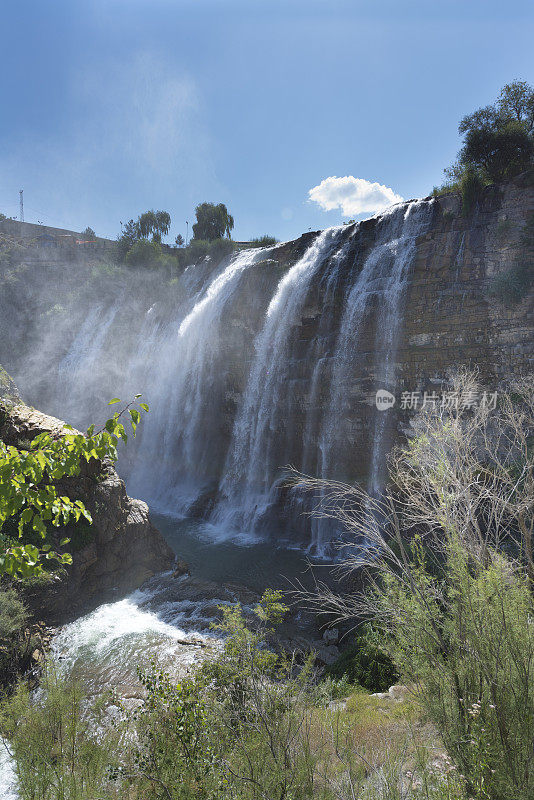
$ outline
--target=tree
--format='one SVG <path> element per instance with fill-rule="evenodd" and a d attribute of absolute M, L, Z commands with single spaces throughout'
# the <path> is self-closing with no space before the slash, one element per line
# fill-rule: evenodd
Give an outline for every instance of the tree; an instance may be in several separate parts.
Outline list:
<path fill-rule="evenodd" d="M 460 127 L 465 132 L 464 145 L 459 156 L 465 166 L 482 170 L 493 181 L 503 180 L 513 176 L 528 168 L 534 152 L 534 141 L 522 123 L 515 120 L 503 119 L 496 114 L 493 121 L 478 116 L 478 112 L 464 119 Z"/>
<path fill-rule="evenodd" d="M 180 234 L 178 234 L 175 239 L 175 246 L 180 248 L 184 246 L 184 240 L 182 235 Z"/>
<path fill-rule="evenodd" d="M 144 403 L 137 404 L 138 395 L 134 401 L 108 419 L 102 429 L 95 432 L 93 424 L 84 435 L 66 424 L 66 433 L 56 434 L 45 432 L 38 435 L 27 445 L 17 447 L 0 443 L 0 573 L 23 578 L 35 577 L 43 573 L 45 561 L 66 564 L 73 562 L 70 554 L 54 551 L 52 547 L 64 547 L 70 540 L 65 537 L 58 541 L 51 529 L 64 527 L 70 522 L 78 522 L 82 518 L 91 523 L 91 516 L 81 500 L 66 496 L 65 479 L 80 475 L 82 461 L 110 459 L 114 463 L 117 458 L 117 447 L 119 440 L 126 442 L 128 437 L 120 419 L 125 413 L 129 415 L 133 435 L 140 420 L 140 413 L 136 406 L 146 413 L 148 406 Z M 116 397 L 110 404 L 121 402 Z M 43 542 L 39 547 L 34 540 Z"/>
<path fill-rule="evenodd" d="M 143 239 L 152 236 L 152 241 L 160 243 L 163 236 L 167 235 L 170 227 L 171 219 L 169 213 L 165 211 L 157 211 L 151 210 L 141 214 L 138 220 L 140 235 Z"/>
<path fill-rule="evenodd" d="M 508 117 L 524 125 L 528 132 L 532 132 L 534 128 L 534 89 L 525 81 L 515 81 L 503 87 L 500 94 L 497 104 L 500 114 L 504 117 Z"/>
<path fill-rule="evenodd" d="M 524 81 L 516 81 L 504 86 L 496 103 L 485 106 L 464 117 L 460 122 L 458 130 L 463 136 L 463 145 L 456 162 L 451 167 L 444 170 L 448 182 L 436 192 L 462 190 L 463 179 L 469 174 L 466 186 L 473 186 L 473 177 L 481 187 L 495 181 L 507 180 L 532 166 L 534 158 L 534 89 Z M 464 195 L 464 212 L 467 204 Z"/>
<path fill-rule="evenodd" d="M 96 237 L 95 231 L 90 227 L 88 225 L 85 230 L 81 232 L 81 235 L 91 239 L 95 239 Z"/>
<path fill-rule="evenodd" d="M 234 226 L 234 220 L 224 204 L 202 203 L 197 206 L 195 211 L 197 221 L 193 226 L 194 239 L 211 241 L 226 236 L 230 239 L 230 233 Z"/>
<path fill-rule="evenodd" d="M 123 261 L 129 251 L 139 239 L 141 236 L 139 220 L 130 219 L 126 224 L 121 223 L 121 232 L 118 238 L 118 242 L 119 256 Z"/>

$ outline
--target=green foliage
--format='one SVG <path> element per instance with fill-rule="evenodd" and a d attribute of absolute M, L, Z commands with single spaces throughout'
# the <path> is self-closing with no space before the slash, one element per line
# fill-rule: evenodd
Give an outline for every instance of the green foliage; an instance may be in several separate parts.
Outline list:
<path fill-rule="evenodd" d="M 39 643 L 27 627 L 29 615 L 24 605 L 15 590 L 8 588 L 0 590 L 0 690 L 2 694 L 10 689 L 19 679 L 20 675 L 28 671 L 32 663 L 32 655 Z"/>
<path fill-rule="evenodd" d="M 217 205 L 210 203 L 201 203 L 196 208 L 195 212 L 197 221 L 193 225 L 194 238 L 198 240 L 204 240 L 211 241 L 222 238 L 227 235 L 228 239 L 235 224 L 233 218 L 229 213 L 225 205 L 221 203 Z"/>
<path fill-rule="evenodd" d="M 520 302 L 530 290 L 534 282 L 534 214 L 530 214 L 521 237 L 522 250 L 519 262 L 507 270 L 492 277 L 488 285 L 489 294 L 507 305 L 512 306 Z M 498 235 L 503 236 L 509 230 L 510 224 L 508 220 L 503 220 L 498 227 Z"/>
<path fill-rule="evenodd" d="M 183 265 L 195 264 L 208 256 L 217 263 L 232 252 L 236 246 L 230 239 L 218 238 L 211 241 L 197 239 L 193 239 L 186 248 L 179 250 L 180 263 Z"/>
<path fill-rule="evenodd" d="M 340 679 L 345 677 L 353 684 L 359 685 L 372 692 L 383 692 L 398 681 L 399 675 L 391 658 L 381 645 L 381 634 L 370 626 L 363 626 L 357 635 L 356 642 L 343 652 L 336 662 L 325 669 L 325 674 L 333 678 Z"/>
<path fill-rule="evenodd" d="M 220 238 L 214 240 L 210 243 L 209 254 L 212 259 L 217 262 L 221 260 L 232 252 L 233 252 L 235 245 L 229 238 Z"/>
<path fill-rule="evenodd" d="M 278 592 L 267 591 L 254 611 L 255 622 L 247 621 L 240 607 L 224 607 L 218 630 L 226 636 L 214 659 L 179 681 L 152 664 L 148 670 L 138 672 L 145 693 L 142 705 L 122 722 L 113 722 L 104 714 L 106 697 L 96 702 L 83 695 L 78 685 L 48 673 L 41 692 L 33 699 L 22 685 L 0 708 L 0 731 L 14 755 L 22 800 L 164 800 L 237 800 L 395 800 L 465 800 L 462 782 L 453 772 L 441 773 L 430 766 L 431 749 L 408 732 L 415 720 L 413 708 L 402 701 L 390 703 L 360 692 L 346 698 L 346 711 L 330 707 L 333 696 L 346 696 L 350 690 L 346 681 L 325 681 L 315 688 L 309 663 L 274 654 L 267 646 L 274 628 L 287 612 Z M 246 689 L 246 703 L 242 702 L 242 689 Z"/>
<path fill-rule="evenodd" d="M 464 200 L 464 215 L 466 211 L 465 192 L 476 176 L 480 187 L 491 182 L 507 180 L 526 170 L 532 165 L 534 157 L 534 90 L 525 81 L 516 81 L 503 88 L 496 103 L 479 109 L 463 118 L 459 125 L 459 133 L 463 135 L 463 144 L 456 163 L 445 171 L 447 182 L 440 188 L 435 188 L 433 193 L 438 194 L 461 189 Z"/>
<path fill-rule="evenodd" d="M 223 781 L 217 756 L 221 751 L 222 740 L 215 736 L 215 724 L 209 705 L 203 697 L 204 686 L 196 679 L 187 678 L 178 683 L 153 665 L 149 672 L 140 672 L 139 676 L 146 694 L 146 700 L 136 719 L 136 728 L 140 746 L 132 754 L 132 763 L 128 770 L 134 777 L 134 785 L 141 790 L 145 798 L 158 798 L 162 787 L 172 787 L 172 798 L 187 800 L 195 796 L 216 798 Z"/>
<path fill-rule="evenodd" d="M 183 252 L 183 257 L 186 263 L 193 264 L 191 263 L 196 263 L 207 256 L 210 251 L 210 241 L 198 239 L 193 239 L 188 246 Z"/>
<path fill-rule="evenodd" d="M 534 610 L 527 581 L 501 556 L 494 553 L 486 568 L 473 568 L 466 553 L 453 538 L 445 544 L 448 550 L 446 584 L 447 606 L 440 602 L 435 580 L 422 562 L 415 566 L 416 586 L 408 590 L 392 579 L 384 585 L 385 608 L 395 607 L 395 620 L 404 617 L 405 623 L 392 625 L 395 659 L 402 673 L 410 680 L 416 680 L 420 689 L 420 698 L 438 727 L 449 753 L 469 780 L 471 790 L 476 797 L 504 800 L 526 800 L 532 796 L 534 781 L 534 762 L 531 745 L 534 735 L 534 687 L 528 667 L 534 657 L 534 632 L 530 621 Z M 417 594 L 426 597 L 424 606 L 417 598 Z"/>
<path fill-rule="evenodd" d="M 272 246 L 278 243 L 278 241 L 275 237 L 268 235 L 263 235 L 263 236 L 251 239 L 249 244 L 254 247 L 265 247 Z"/>
<path fill-rule="evenodd" d="M 65 682 L 50 672 L 45 678 L 38 698 L 33 698 L 24 684 L 20 685 L 12 697 L 4 701 L 0 714 L 0 732 L 14 757 L 21 800 L 90 800 L 119 797 L 112 783 L 113 753 L 118 754 L 120 749 L 118 732 L 104 725 L 104 708 L 101 702 L 89 701 L 78 684 Z"/>
<path fill-rule="evenodd" d="M 163 236 L 167 235 L 170 227 L 171 219 L 169 213 L 164 211 L 157 211 L 151 210 L 142 214 L 138 219 L 138 224 L 140 236 L 145 239 L 152 235 L 152 241 L 160 243 Z"/>
<path fill-rule="evenodd" d="M 95 432 L 94 424 L 83 434 L 76 432 L 69 425 L 65 426 L 66 433 L 41 433 L 24 446 L 17 447 L 0 442 L 0 531 L 14 527 L 17 542 L 4 548 L 0 554 L 0 574 L 7 574 L 13 577 L 28 578 L 40 575 L 46 566 L 70 564 L 72 560 L 70 554 L 56 551 L 52 547 L 68 545 L 68 537 L 57 542 L 50 529 L 63 527 L 70 522 L 79 522 L 82 518 L 91 523 L 91 516 L 80 499 L 72 499 L 59 491 L 65 479 L 79 476 L 82 461 L 109 459 L 116 462 L 118 441 L 126 442 L 128 438 L 121 417 L 127 413 L 134 436 L 141 412 L 131 403 L 108 419 L 102 429 Z M 146 413 L 148 406 L 143 403 L 138 406 Z M 33 540 L 42 543 L 38 547 Z M 121 402 L 115 398 L 112 403 Z"/>
<path fill-rule="evenodd" d="M 466 123 L 464 145 L 461 152 L 461 159 L 463 163 L 479 170 L 493 181 L 505 180 L 527 169 L 531 162 L 534 151 L 534 144 L 530 135 L 521 123 L 514 121 L 503 121 L 498 118 L 478 126 L 471 116 Z"/>
<path fill-rule="evenodd" d="M 81 235 L 87 238 L 88 239 L 96 239 L 96 235 L 94 230 L 90 227 L 88 226 L 85 230 L 81 232 Z"/>
<path fill-rule="evenodd" d="M 131 266 L 144 266 L 153 267 L 157 265 L 162 254 L 161 246 L 156 242 L 152 242 L 142 238 L 135 242 L 125 256 L 125 262 Z"/>
<path fill-rule="evenodd" d="M 26 623 L 28 619 L 28 614 L 23 603 L 13 589 L 0 590 L 0 641 L 4 644 L 5 640 L 9 640 L 15 635 L 19 633 Z"/>
<path fill-rule="evenodd" d="M 140 238 L 139 222 L 131 219 L 125 224 L 121 224 L 121 232 L 118 237 L 117 242 L 119 260 L 124 261 L 127 254 Z"/>
<path fill-rule="evenodd" d="M 490 296 L 494 297 L 506 305 L 511 306 L 515 305 L 521 302 L 532 285 L 534 277 L 533 268 L 524 262 L 509 269 L 492 277 L 489 283 L 488 289 Z"/>
<path fill-rule="evenodd" d="M 464 216 L 468 216 L 480 195 L 484 185 L 478 172 L 470 166 L 467 166 L 463 174 L 460 183 L 460 190 L 462 198 L 462 212 Z"/>
<path fill-rule="evenodd" d="M 159 246 L 163 236 L 167 235 L 170 227 L 171 219 L 168 212 L 151 210 L 140 215 L 137 220 L 131 219 L 124 225 L 122 225 L 121 233 L 118 238 L 118 252 L 119 260 L 135 266 L 153 266 L 159 262 L 162 251 Z M 152 240 L 148 241 L 151 235 Z"/>

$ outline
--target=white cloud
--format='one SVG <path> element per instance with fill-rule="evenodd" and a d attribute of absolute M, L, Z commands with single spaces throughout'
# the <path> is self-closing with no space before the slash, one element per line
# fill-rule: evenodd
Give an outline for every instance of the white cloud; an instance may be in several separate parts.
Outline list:
<path fill-rule="evenodd" d="M 325 179 L 318 185 L 309 190 L 308 194 L 310 200 L 316 202 L 325 212 L 340 208 L 345 216 L 354 216 L 364 213 L 382 211 L 393 204 L 400 202 L 404 199 L 388 187 L 376 182 L 371 182 L 364 179 L 351 176 L 338 177 L 332 176 Z"/>

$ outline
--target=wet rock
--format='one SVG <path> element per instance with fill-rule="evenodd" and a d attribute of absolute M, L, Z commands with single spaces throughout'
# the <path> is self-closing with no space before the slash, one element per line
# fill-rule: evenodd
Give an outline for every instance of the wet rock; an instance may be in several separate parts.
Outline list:
<path fill-rule="evenodd" d="M 173 578 L 180 578 L 184 576 L 190 576 L 191 573 L 189 565 L 183 560 L 177 559 L 175 563 L 174 568 L 172 574 Z"/>
<path fill-rule="evenodd" d="M 333 644 L 337 644 L 339 640 L 339 628 L 328 628 L 323 633 L 323 640 L 327 646 Z"/>
<path fill-rule="evenodd" d="M 69 547 L 74 561 L 61 576 L 56 575 L 46 586 L 33 587 L 25 592 L 25 600 L 29 609 L 47 621 L 63 623 L 93 608 L 104 600 L 119 597 L 136 588 L 151 575 L 172 565 L 174 554 L 156 528 L 150 523 L 147 503 L 128 497 L 124 484 L 111 464 L 94 459 L 87 463 L 82 461 L 79 476 L 61 480 L 60 492 L 74 499 L 81 499 L 91 514 L 93 522 L 86 530 L 87 544 L 80 547 Z M 19 447 L 21 442 L 30 441 L 44 431 L 59 435 L 65 431 L 63 422 L 22 404 L 4 407 L 0 419 L 0 439 L 7 444 Z M 79 531 L 73 524 L 61 529 L 61 538 L 68 536 L 74 543 L 79 537 Z"/>

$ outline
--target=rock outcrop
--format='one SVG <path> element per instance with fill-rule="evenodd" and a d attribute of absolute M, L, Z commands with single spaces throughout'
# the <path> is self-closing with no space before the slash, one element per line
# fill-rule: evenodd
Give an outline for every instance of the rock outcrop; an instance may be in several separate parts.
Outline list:
<path fill-rule="evenodd" d="M 394 210 L 343 228 L 335 234 L 335 256 L 326 249 L 287 283 L 293 299 L 275 326 L 266 324 L 272 302 L 281 309 L 279 290 L 292 269 L 319 238 L 317 231 L 261 252 L 226 275 L 228 262 L 201 261 L 178 274 L 85 261 L 69 261 L 65 250 L 25 242 L 11 269 L 0 269 L 0 358 L 31 402 L 80 426 L 99 419 L 109 397 L 142 392 L 152 409 L 141 434 L 127 453 L 141 469 L 122 468 L 137 492 L 188 515 L 219 520 L 246 532 L 287 534 L 310 544 L 310 522 L 301 503 L 281 480 L 285 464 L 312 475 L 380 486 L 387 451 L 409 431 L 415 409 L 408 398 L 441 397 L 451 372 L 462 366 L 478 368 L 483 386 L 494 394 L 510 376 L 534 370 L 534 173 L 530 171 L 505 184 L 485 187 L 466 214 L 460 195 L 451 194 L 397 206 Z M 395 393 L 396 403 L 385 414 L 374 404 L 377 388 Z M 520 265 L 524 279 L 512 301 L 494 288 L 512 283 Z M 179 333 L 194 308 L 193 321 Z M 412 212 L 421 224 L 410 226 Z"/>
<path fill-rule="evenodd" d="M 124 483 L 111 465 L 94 460 L 87 464 L 83 462 L 80 476 L 65 480 L 61 487 L 62 492 L 74 498 L 82 500 L 92 515 L 93 523 L 62 528 L 61 536 L 71 536 L 69 548 L 74 562 L 65 572 L 44 586 L 30 588 L 26 594 L 26 601 L 41 619 L 54 623 L 64 622 L 88 610 L 106 599 L 115 598 L 132 590 L 158 571 L 171 568 L 175 556 L 159 532 L 150 522 L 147 505 L 142 501 L 128 497 Z M 60 434 L 64 429 L 64 423 L 23 404 L 4 400 L 0 408 L 0 439 L 6 443 L 20 447 L 44 431 Z"/>

